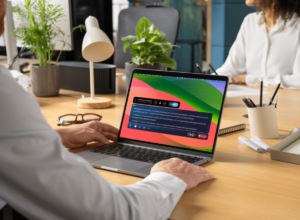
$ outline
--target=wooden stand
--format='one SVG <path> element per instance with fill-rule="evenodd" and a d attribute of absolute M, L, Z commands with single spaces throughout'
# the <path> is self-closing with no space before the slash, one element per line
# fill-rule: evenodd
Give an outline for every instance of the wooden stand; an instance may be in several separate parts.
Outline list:
<path fill-rule="evenodd" d="M 93 62 L 90 62 L 90 83 L 91 97 L 89 98 L 83 98 L 78 100 L 78 107 L 81 108 L 90 109 L 94 109 L 109 108 L 111 105 L 111 99 L 107 98 L 99 97 L 94 97 L 94 71 Z"/>
<path fill-rule="evenodd" d="M 90 109 L 94 109 L 109 108 L 111 105 L 111 99 L 107 98 L 99 97 L 95 97 L 97 98 L 83 98 L 78 100 L 78 107 L 81 108 Z"/>

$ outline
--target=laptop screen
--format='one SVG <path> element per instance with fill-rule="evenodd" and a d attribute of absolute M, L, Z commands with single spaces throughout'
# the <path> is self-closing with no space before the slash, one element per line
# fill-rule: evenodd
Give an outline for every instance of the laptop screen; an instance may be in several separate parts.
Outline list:
<path fill-rule="evenodd" d="M 188 149 L 206 152 L 213 153 L 213 149 L 222 107 L 224 93 L 226 86 L 226 81 L 198 78 L 158 75 L 154 75 L 139 73 L 133 73 L 131 85 L 122 122 L 120 133 L 120 138 L 124 138 L 134 140 Z"/>

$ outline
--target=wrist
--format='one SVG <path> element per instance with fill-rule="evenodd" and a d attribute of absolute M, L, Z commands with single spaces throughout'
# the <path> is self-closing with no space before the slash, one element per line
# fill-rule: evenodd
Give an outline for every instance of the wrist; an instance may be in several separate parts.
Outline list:
<path fill-rule="evenodd" d="M 67 147 L 66 144 L 67 144 L 68 136 L 68 132 L 69 134 L 68 130 L 67 132 L 68 128 L 60 128 L 58 129 L 54 129 L 60 136 L 61 140 L 63 144 L 63 145 Z"/>

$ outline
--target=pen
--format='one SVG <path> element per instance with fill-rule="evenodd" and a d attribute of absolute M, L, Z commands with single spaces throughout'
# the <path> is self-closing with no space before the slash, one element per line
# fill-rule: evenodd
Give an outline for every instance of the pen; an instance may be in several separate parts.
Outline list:
<path fill-rule="evenodd" d="M 272 103 L 279 89 L 281 84 L 279 83 L 275 91 L 274 92 L 272 97 L 269 103 L 269 106 L 273 104 Z"/>
<path fill-rule="evenodd" d="M 200 73 L 203 73 L 198 63 L 196 63 L 197 68 L 199 69 Z"/>
<path fill-rule="evenodd" d="M 251 99 L 247 97 L 246 97 L 251 105 L 251 107 L 256 108 L 257 107 L 253 101 L 251 100 L 253 99 Z"/>
<path fill-rule="evenodd" d="M 246 97 L 242 99 L 245 104 L 248 108 L 252 108 L 252 107 L 249 102 L 249 101 Z"/>
<path fill-rule="evenodd" d="M 217 76 L 218 74 L 212 66 L 213 65 L 209 64 L 210 67 Z"/>
<path fill-rule="evenodd" d="M 278 99 L 279 97 L 277 95 L 277 99 L 275 104 L 275 108 L 277 108 Z"/>
<path fill-rule="evenodd" d="M 262 107 L 263 97 L 263 81 L 261 78 L 260 91 L 260 107 Z"/>

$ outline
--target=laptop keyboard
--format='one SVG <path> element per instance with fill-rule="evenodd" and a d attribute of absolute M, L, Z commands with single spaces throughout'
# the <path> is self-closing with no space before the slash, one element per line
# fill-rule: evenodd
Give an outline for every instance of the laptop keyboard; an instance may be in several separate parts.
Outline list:
<path fill-rule="evenodd" d="M 203 158 L 186 155 L 178 154 L 179 153 L 168 152 L 152 149 L 144 148 L 136 146 L 122 144 L 118 144 L 114 143 L 109 145 L 108 145 L 91 150 L 93 152 L 107 155 L 136 160 L 144 162 L 152 163 L 156 163 L 160 161 L 176 157 L 181 159 L 190 163 L 193 163 L 202 160 Z"/>

